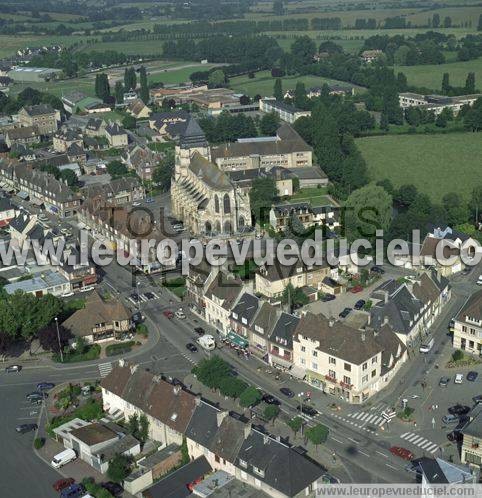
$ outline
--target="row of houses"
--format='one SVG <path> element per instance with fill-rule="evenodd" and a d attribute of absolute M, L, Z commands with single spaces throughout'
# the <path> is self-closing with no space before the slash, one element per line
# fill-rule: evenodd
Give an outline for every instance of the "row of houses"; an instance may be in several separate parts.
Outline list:
<path fill-rule="evenodd" d="M 165 446 L 174 445 L 180 446 L 185 438 L 190 459 L 205 458 L 213 470 L 225 472 L 248 484 L 272 497 L 290 497 L 313 496 L 321 485 L 321 478 L 325 471 L 321 466 L 306 456 L 302 448 L 293 447 L 279 437 L 271 435 L 262 428 L 254 426 L 241 415 L 226 411 L 184 389 L 180 386 L 174 386 L 163 379 L 136 366 L 130 366 L 121 361 L 101 383 L 104 410 L 109 413 L 121 413 L 126 420 L 134 414 L 146 416 L 149 422 L 149 437 Z M 145 487 L 152 485 L 152 478 L 146 475 L 143 483 Z"/>
<path fill-rule="evenodd" d="M 427 111 L 431 111 L 436 115 L 440 114 L 445 109 L 449 109 L 453 111 L 454 115 L 458 114 L 463 106 L 471 106 L 475 103 L 477 99 L 481 98 L 482 94 L 464 95 L 460 96 L 426 95 L 410 92 L 399 94 L 399 104 L 402 109 L 405 109 L 411 107 L 416 107 Z"/>

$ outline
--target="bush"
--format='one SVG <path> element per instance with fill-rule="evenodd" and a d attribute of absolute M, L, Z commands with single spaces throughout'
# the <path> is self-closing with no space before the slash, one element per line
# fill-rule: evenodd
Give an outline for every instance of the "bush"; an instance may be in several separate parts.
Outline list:
<path fill-rule="evenodd" d="M 114 344 L 107 346 L 105 351 L 107 356 L 112 356 L 126 353 L 131 351 L 132 347 L 135 345 L 135 341 L 128 341 L 126 342 L 121 343 L 117 344 Z"/>
<path fill-rule="evenodd" d="M 260 391 L 252 386 L 248 386 L 243 392 L 240 396 L 240 405 L 244 407 L 248 407 L 252 406 L 256 404 L 261 400 L 262 396 Z"/>
<path fill-rule="evenodd" d="M 141 335 L 145 337 L 148 337 L 149 332 L 147 327 L 145 324 L 141 323 L 136 326 L 136 333 Z"/>
<path fill-rule="evenodd" d="M 247 384 L 239 378 L 231 376 L 229 376 L 222 379 L 219 388 L 222 395 L 227 396 L 232 398 L 236 398 L 240 396 L 246 388 Z"/>
<path fill-rule="evenodd" d="M 113 481 L 119 483 L 123 481 L 130 473 L 130 460 L 127 456 L 118 454 L 110 461 L 108 468 L 107 473 L 108 478 Z"/>
<path fill-rule="evenodd" d="M 71 363 L 94 360 L 99 358 L 101 350 L 100 345 L 96 344 L 85 346 L 82 351 L 74 349 L 72 349 L 66 353 L 64 353 L 63 360 L 64 363 Z M 53 360 L 57 362 L 61 362 L 60 354 L 57 353 L 52 356 Z"/>
<path fill-rule="evenodd" d="M 464 357 L 464 353 L 460 350 L 456 350 L 452 355 L 452 359 L 454 362 L 461 361 Z"/>
<path fill-rule="evenodd" d="M 38 437 L 34 439 L 34 448 L 38 450 L 39 449 L 40 449 L 44 446 L 45 442 L 45 439 L 41 437 Z"/>

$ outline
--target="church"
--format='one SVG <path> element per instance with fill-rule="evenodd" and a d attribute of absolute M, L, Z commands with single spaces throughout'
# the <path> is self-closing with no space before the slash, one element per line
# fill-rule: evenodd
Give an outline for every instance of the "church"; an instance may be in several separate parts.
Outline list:
<path fill-rule="evenodd" d="M 173 216 L 182 221 L 187 229 L 194 235 L 230 235 L 241 232 L 252 226 L 249 194 L 236 187 L 227 174 L 211 161 L 211 157 L 209 145 L 202 130 L 197 122 L 191 118 L 187 123 L 175 151 L 175 170 L 171 188 L 171 207 Z"/>

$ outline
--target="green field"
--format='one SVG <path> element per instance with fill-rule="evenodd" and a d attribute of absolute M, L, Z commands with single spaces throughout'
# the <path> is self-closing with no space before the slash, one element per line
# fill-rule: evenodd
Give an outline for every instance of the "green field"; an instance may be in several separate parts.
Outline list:
<path fill-rule="evenodd" d="M 482 89 L 482 57 L 474 60 L 463 62 L 455 62 L 437 65 L 401 66 L 395 66 L 395 72 L 402 71 L 407 77 L 409 85 L 429 88 L 440 91 L 443 74 L 447 72 L 450 76 L 450 84 L 454 86 L 464 86 L 468 72 L 474 72 L 476 79 L 476 87 Z"/>
<path fill-rule="evenodd" d="M 468 199 L 473 187 L 480 183 L 480 173 L 482 166 L 482 135 L 477 133 L 450 133 L 434 135 L 414 135 L 371 137 L 357 139 L 356 142 L 368 165 L 369 175 L 372 180 L 388 179 L 397 187 L 403 184 L 413 184 L 421 191 L 430 196 L 433 201 L 440 201 L 445 193 L 454 191 Z"/>
<path fill-rule="evenodd" d="M 189 67 L 180 67 L 179 69 L 155 73 L 148 76 L 149 83 L 160 82 L 170 84 L 181 83 L 189 81 L 189 77 L 193 72 L 202 71 L 206 71 L 215 66 L 211 64 L 206 64 L 198 65 L 189 65 Z M 180 63 L 180 66 L 185 65 L 190 63 Z"/>
<path fill-rule="evenodd" d="M 292 196 L 290 197 L 288 202 L 292 203 L 301 202 L 310 202 L 312 206 L 323 206 L 332 203 L 332 199 L 327 195 L 327 188 L 323 187 L 319 188 L 305 188 L 301 189 Z"/>
<path fill-rule="evenodd" d="M 256 77 L 250 80 L 247 75 L 231 78 L 229 86 L 236 91 L 251 96 L 259 94 L 263 97 L 272 95 L 275 80 L 269 71 L 256 72 Z M 349 83 L 313 76 L 308 75 L 304 76 L 287 76 L 282 78 L 283 87 L 283 91 L 295 88 L 296 83 L 300 81 L 304 83 L 307 89 L 311 87 L 320 86 L 324 83 L 336 83 L 342 85 L 349 86 Z M 361 87 L 357 91 L 364 91 Z"/>

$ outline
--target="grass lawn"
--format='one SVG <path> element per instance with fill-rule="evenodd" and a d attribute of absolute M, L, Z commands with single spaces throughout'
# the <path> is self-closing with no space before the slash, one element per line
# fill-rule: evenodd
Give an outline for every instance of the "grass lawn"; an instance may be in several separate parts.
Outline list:
<path fill-rule="evenodd" d="M 246 75 L 235 77 L 230 79 L 229 86 L 236 91 L 251 96 L 258 94 L 262 96 L 272 96 L 275 79 L 269 71 L 261 71 L 256 73 L 255 78 L 251 79 Z M 282 78 L 283 90 L 294 89 L 298 81 L 303 82 L 307 89 L 316 86 L 320 86 L 324 83 L 336 83 L 342 85 L 349 86 L 349 83 L 313 76 L 308 75 L 304 76 L 286 76 Z M 358 91 L 364 91 L 360 86 Z"/>
<path fill-rule="evenodd" d="M 320 206 L 329 204 L 333 201 L 331 199 L 327 194 L 327 187 L 315 188 L 307 188 L 301 189 L 288 199 L 288 202 L 310 202 L 314 206 Z"/>
<path fill-rule="evenodd" d="M 436 91 L 440 91 L 442 79 L 444 73 L 449 73 L 450 77 L 450 84 L 454 86 L 464 86 L 468 72 L 474 72 L 476 80 L 476 87 L 482 88 L 482 57 L 474 60 L 463 62 L 454 62 L 438 65 L 402 66 L 395 66 L 395 72 L 401 71 L 406 75 L 409 85 L 429 88 Z"/>
<path fill-rule="evenodd" d="M 182 277 L 176 277 L 178 278 L 174 278 L 164 281 L 163 286 L 170 290 L 170 291 L 178 297 L 182 299 L 184 296 L 186 292 L 185 279 Z"/>
<path fill-rule="evenodd" d="M 187 67 L 182 67 L 178 69 L 160 72 L 158 72 L 148 75 L 148 79 L 149 83 L 155 83 L 160 82 L 170 84 L 181 83 L 189 81 L 189 78 L 192 73 L 199 71 L 207 71 L 214 66 L 211 64 L 200 64 Z"/>
<path fill-rule="evenodd" d="M 426 193 L 434 202 L 439 202 L 445 193 L 453 191 L 458 193 L 468 199 L 474 186 L 480 182 L 480 172 L 482 164 L 482 135 L 475 133 L 451 133 L 434 135 L 411 135 L 368 137 L 357 139 L 356 142 L 368 166 L 369 175 L 372 180 L 388 179 L 397 187 L 403 184 L 413 184 L 422 192 Z"/>

